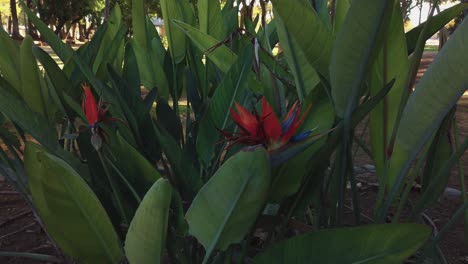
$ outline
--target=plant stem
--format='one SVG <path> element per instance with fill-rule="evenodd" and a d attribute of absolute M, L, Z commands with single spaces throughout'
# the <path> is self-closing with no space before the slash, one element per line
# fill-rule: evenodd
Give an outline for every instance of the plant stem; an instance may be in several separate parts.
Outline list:
<path fill-rule="evenodd" d="M 110 173 L 110 171 L 100 150 L 97 153 L 109 182 L 109 183 L 111 187 L 115 202 L 117 206 L 117 208 L 125 224 L 129 224 L 128 218 L 126 214 L 121 200 L 121 196 L 119 195 L 118 188 L 113 178 Z"/>
<path fill-rule="evenodd" d="M 461 158 L 458 161 L 458 172 L 460 179 L 461 196 L 463 203 L 466 203 L 468 200 L 467 194 L 465 186 L 465 176 L 463 166 L 463 162 Z M 468 241 L 468 210 L 466 210 L 464 216 L 464 223 L 465 241 Z M 454 123 L 455 145 L 458 146 L 459 144 L 459 129 L 456 121 L 457 121 L 455 116 L 454 120 L 453 125 Z"/>

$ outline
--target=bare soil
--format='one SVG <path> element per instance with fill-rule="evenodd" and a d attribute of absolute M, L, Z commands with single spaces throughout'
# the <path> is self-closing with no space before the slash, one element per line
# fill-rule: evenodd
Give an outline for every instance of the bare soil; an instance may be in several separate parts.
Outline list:
<path fill-rule="evenodd" d="M 0 176 L 0 251 L 10 251 L 48 254 L 55 256 L 64 263 L 70 263 L 63 258 L 61 253 L 54 245 L 43 230 L 28 206 L 19 193 L 15 192 L 4 178 Z M 448 233 L 440 246 L 450 264 L 459 264 L 468 263 L 468 242 L 464 240 L 463 222 L 461 218 Z M 427 214 L 439 230 L 462 204 L 460 196 L 449 192 L 438 203 L 434 208 L 427 210 Z M 372 216 L 372 208 L 374 208 L 376 188 L 365 179 L 372 179 L 372 173 L 363 173 L 360 178 L 368 186 L 362 189 L 360 204 L 365 215 Z M 468 94 L 458 102 L 457 117 L 457 122 L 463 141 L 468 135 Z M 49 263 L 42 261 L 36 261 L 24 258 L 10 257 L 0 257 L 0 264 L 28 264 Z M 355 162 L 357 167 L 373 163 L 362 150 L 358 150 Z M 449 187 L 455 190 L 460 190 L 460 178 L 456 169 L 454 169 L 449 181 Z M 421 76 L 434 57 L 436 53 L 426 53 L 423 58 L 419 76 Z M 465 175 L 465 185 L 468 186 L 468 152 L 463 155 L 463 164 Z M 366 139 L 366 130 L 364 135 Z"/>

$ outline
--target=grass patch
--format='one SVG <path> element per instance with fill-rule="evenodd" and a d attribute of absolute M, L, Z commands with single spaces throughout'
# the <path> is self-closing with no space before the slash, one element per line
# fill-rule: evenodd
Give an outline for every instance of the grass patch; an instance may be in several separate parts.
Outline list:
<path fill-rule="evenodd" d="M 437 52 L 439 49 L 438 45 L 426 45 L 424 49 L 425 52 Z"/>

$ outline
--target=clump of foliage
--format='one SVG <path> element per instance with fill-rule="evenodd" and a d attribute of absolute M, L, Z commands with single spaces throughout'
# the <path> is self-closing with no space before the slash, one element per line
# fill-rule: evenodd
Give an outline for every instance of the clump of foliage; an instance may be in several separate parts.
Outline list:
<path fill-rule="evenodd" d="M 445 188 L 450 170 L 468 146 L 467 140 L 453 149 L 446 135 L 453 123 L 456 102 L 467 89 L 468 22 L 462 22 L 413 91 L 415 78 L 426 40 L 468 5 L 460 4 L 429 19 L 426 23 L 405 34 L 399 1 L 366 0 L 338 1 L 330 14 L 325 1 L 273 0 L 274 19 L 269 22 L 244 11 L 239 18 L 240 1 L 198 0 L 196 7 L 187 0 L 161 0 L 161 9 L 165 22 L 168 50 L 146 14 L 144 0 L 134 0 L 131 7 L 133 36 L 128 37 L 120 5 L 115 5 L 108 19 L 98 30 L 92 41 L 75 51 L 65 44 L 38 18 L 28 9 L 23 9 L 64 64 L 63 69 L 28 36 L 19 47 L 5 32 L 0 30 L 0 111 L 14 131 L 2 129 L 0 135 L 8 150 L 0 150 L 0 170 L 34 207 L 49 235 L 66 254 L 81 263 L 119 263 L 126 259 L 131 263 L 216 263 L 220 262 L 251 263 L 399 263 L 411 257 L 421 261 L 442 258 L 437 248 L 443 232 L 435 234 L 422 220 L 423 211 L 434 204 Z M 369 115 L 371 148 L 368 152 L 376 164 L 379 191 L 372 223 L 366 223 L 361 217 L 352 153 L 356 126 Z M 424 181 L 421 195 L 407 209 L 408 193 L 422 168 Z M 345 195 L 351 194 L 355 227 L 345 227 Z M 464 203 L 444 230 L 467 209 L 468 205 L 464 196 Z M 272 53 L 278 43 L 281 53 Z M 309 227 L 306 233 L 300 226 Z"/>

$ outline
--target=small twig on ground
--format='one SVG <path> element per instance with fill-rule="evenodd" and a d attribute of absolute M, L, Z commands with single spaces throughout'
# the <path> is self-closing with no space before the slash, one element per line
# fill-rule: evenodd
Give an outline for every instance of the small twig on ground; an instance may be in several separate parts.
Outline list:
<path fill-rule="evenodd" d="M 362 213 L 360 213 L 361 216 L 366 219 L 372 223 L 375 221 L 370 217 Z M 346 208 L 350 210 L 354 210 L 353 209 L 351 206 L 345 205 L 344 204 L 345 208 Z"/>
<path fill-rule="evenodd" d="M 37 222 L 34 222 L 21 228 L 9 233 L 4 235 L 0 237 L 0 241 L 1 240 L 12 235 L 19 233 L 37 224 Z"/>
<path fill-rule="evenodd" d="M 0 195 L 20 195 L 21 193 L 14 191 L 0 191 Z"/>
<path fill-rule="evenodd" d="M 0 223 L 0 227 L 1 227 L 11 222 L 27 215 L 31 213 L 33 213 L 29 210 L 26 211 L 21 213 L 17 215 L 13 216 L 9 218 L 3 222 Z"/>

